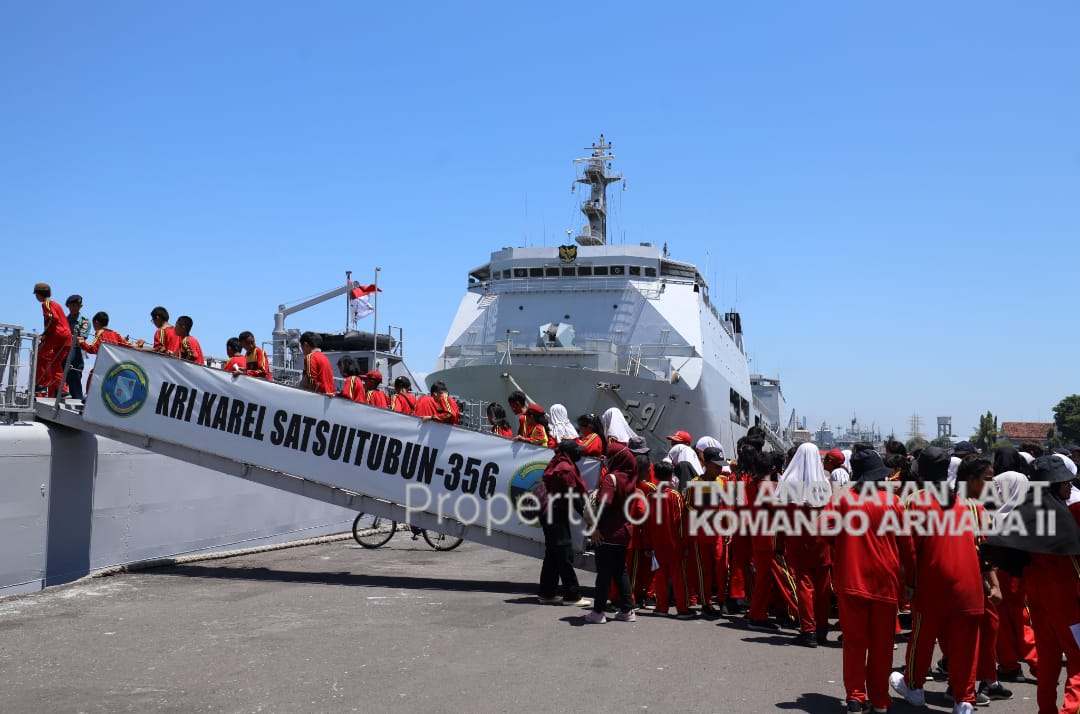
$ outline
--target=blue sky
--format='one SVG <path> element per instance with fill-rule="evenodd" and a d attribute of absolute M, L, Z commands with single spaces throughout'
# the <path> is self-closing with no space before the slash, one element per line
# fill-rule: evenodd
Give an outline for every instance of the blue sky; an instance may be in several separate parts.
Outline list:
<path fill-rule="evenodd" d="M 350 269 L 365 283 L 381 264 L 380 322 L 405 326 L 406 356 L 414 371 L 430 371 L 471 269 L 502 245 L 558 245 L 582 220 L 570 191 L 574 159 L 602 131 L 611 139 L 629 190 L 612 196 L 614 239 L 668 243 L 674 257 L 700 264 L 719 302 L 742 311 L 753 370 L 781 376 L 788 399 L 814 425 L 859 418 L 904 434 L 910 414 L 953 416 L 956 430 L 967 435 L 988 408 L 1006 420 L 1048 420 L 1058 399 L 1077 391 L 1074 278 L 1080 234 L 1080 4 L 1056 1 L 1021 5 L 1006 2 L 609 4 L 417 3 L 135 3 L 8 3 L 0 12 L 0 228 L 6 276 L 0 283 L 0 322 L 39 325 L 31 284 L 48 280 L 60 296 L 81 292 L 89 313 L 105 308 L 121 333 L 150 337 L 149 309 L 158 303 L 191 316 L 207 352 L 221 354 L 225 338 L 247 328 L 268 340 L 276 305 L 329 289 Z M 335 302 L 291 321 L 293 327 L 335 330 L 343 324 L 344 304 Z"/>

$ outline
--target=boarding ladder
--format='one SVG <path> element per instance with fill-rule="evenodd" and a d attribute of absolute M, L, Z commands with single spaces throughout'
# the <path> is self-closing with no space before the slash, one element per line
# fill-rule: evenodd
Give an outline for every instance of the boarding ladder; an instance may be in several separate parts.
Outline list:
<path fill-rule="evenodd" d="M 105 344 L 97 356 L 93 380 L 85 404 L 39 398 L 34 408 L 37 419 L 105 437 L 245 480 L 349 509 L 443 533 L 531 557 L 543 558 L 543 530 L 519 517 L 513 506 L 517 497 L 535 487 L 552 450 L 488 434 L 417 418 L 242 375 L 235 375 L 150 352 Z M 587 485 L 595 486 L 600 464 L 584 459 L 582 470 Z M 590 567 L 590 558 L 579 558 L 581 567 Z M 583 528 L 578 530 L 579 544 L 584 545 Z"/>

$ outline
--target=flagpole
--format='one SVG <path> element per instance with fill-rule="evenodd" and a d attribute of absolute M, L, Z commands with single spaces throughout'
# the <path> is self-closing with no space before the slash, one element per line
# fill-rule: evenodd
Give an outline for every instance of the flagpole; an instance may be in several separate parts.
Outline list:
<path fill-rule="evenodd" d="M 378 349 L 377 341 L 378 335 L 377 329 L 378 305 L 378 278 L 381 267 L 377 266 L 375 269 L 373 316 L 373 337 L 372 364 L 371 369 L 376 369 Z"/>
<path fill-rule="evenodd" d="M 349 323 L 351 310 L 350 307 L 352 283 L 351 278 L 351 271 L 346 270 L 346 285 L 347 289 L 346 294 L 346 316 L 345 331 L 347 334 L 349 327 Z"/>

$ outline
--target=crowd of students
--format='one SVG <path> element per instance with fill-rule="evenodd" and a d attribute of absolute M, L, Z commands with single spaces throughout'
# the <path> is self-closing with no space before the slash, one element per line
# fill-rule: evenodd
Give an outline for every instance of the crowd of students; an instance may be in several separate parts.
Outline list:
<path fill-rule="evenodd" d="M 556 450 L 543 476 L 545 556 L 540 575 L 539 602 L 591 605 L 586 622 L 604 624 L 610 599 L 618 621 L 634 621 L 640 609 L 684 619 L 719 616 L 740 617 L 749 629 L 775 633 L 788 624 L 799 630 L 793 642 L 811 648 L 826 643 L 833 627 L 841 630 L 846 712 L 887 712 L 890 688 L 912 705 L 922 705 L 936 643 L 943 652 L 936 669 L 947 676 L 955 713 L 1013 695 L 1002 683 L 1021 679 L 1023 662 L 1036 678 L 1038 714 L 1080 712 L 1080 481 L 1077 477 L 1080 447 L 1044 454 L 1036 444 L 998 448 L 990 459 L 964 441 L 949 451 L 930 447 L 912 454 L 890 439 L 884 458 L 866 443 L 822 454 L 810 443 L 783 454 L 766 450 L 763 431 L 751 429 L 729 461 L 719 441 L 678 431 L 667 438 L 671 448 L 658 462 L 616 408 L 570 420 L 564 406 L 552 405 L 549 413 L 518 390 L 506 402 L 517 419 L 516 431 L 499 403 L 487 405 L 490 432 Z M 377 370 L 363 372 L 350 355 L 339 358 L 340 390 L 316 333 L 304 332 L 298 340 L 304 357 L 301 388 L 447 424 L 459 424 L 461 411 L 442 381 L 417 399 L 407 376 L 398 377 L 388 395 Z M 856 512 L 869 527 L 859 531 L 811 532 L 736 531 L 729 536 L 690 526 L 719 509 L 737 509 L 750 524 L 759 511 L 785 509 L 805 517 L 845 517 Z M 72 328 L 46 283 L 38 283 L 33 292 L 42 305 L 45 328 L 37 353 L 37 384 L 51 397 L 66 389 L 62 371 L 72 343 Z M 190 317 L 182 316 L 171 326 L 167 309 L 153 308 L 153 351 L 204 365 L 205 359 Z M 574 569 L 574 533 L 571 510 L 599 514 L 591 530 L 597 573 L 594 599 L 583 599 Z M 269 359 L 250 331 L 227 340 L 225 371 L 272 381 Z M 94 340 L 77 337 L 78 349 L 95 355 L 104 343 L 144 348 L 110 328 L 107 312 L 93 315 Z M 897 530 L 878 526 L 905 513 L 924 515 L 918 523 L 954 523 L 939 516 L 971 514 L 972 528 Z M 576 464 L 583 455 L 604 460 L 599 487 L 588 494 Z M 1027 527 L 1023 534 L 984 537 L 985 526 L 1015 513 Z M 911 619 L 903 666 L 893 671 L 894 642 L 908 613 Z M 733 505 L 709 495 L 741 483 L 743 498 Z M 1057 687 L 1064 658 L 1066 676 L 1063 707 L 1057 707 Z M 982 495 L 991 483 L 997 510 L 987 513 Z M 1028 482 L 1043 481 L 1049 496 L 1040 502 Z M 895 484 L 914 484 L 899 496 Z M 808 495 L 828 491 L 825 503 Z"/>
<path fill-rule="evenodd" d="M 989 458 L 965 442 L 948 451 L 931 446 L 908 456 L 902 444 L 890 440 L 884 459 L 869 444 L 823 454 L 809 443 L 782 454 L 765 451 L 763 434 L 754 429 L 739 443 L 735 460 L 728 460 L 715 440 L 704 437 L 695 442 L 682 430 L 668 437 L 671 449 L 662 461 L 651 460 L 647 445 L 615 414 L 581 416 L 582 435 L 559 443 L 544 478 L 546 552 L 540 579 L 539 602 L 587 605 L 574 573 L 570 530 L 572 504 L 603 503 L 593 534 L 597 570 L 596 591 L 586 623 L 604 623 L 611 608 L 617 621 L 633 621 L 643 609 L 680 618 L 735 616 L 750 629 L 773 632 L 795 627 L 794 643 L 812 648 L 827 642 L 831 631 L 838 628 L 843 649 L 844 711 L 887 712 L 891 690 L 913 705 L 923 706 L 936 643 L 944 656 L 935 663 L 958 713 L 1013 696 L 1003 682 L 1020 681 L 1024 662 L 1036 679 L 1039 714 L 1080 711 L 1080 650 L 1073 626 L 1080 625 L 1080 492 L 1075 474 L 1080 447 L 1046 454 L 1035 444 L 1000 448 Z M 784 510 L 843 523 L 855 511 L 866 529 L 718 533 L 689 527 L 694 509 Z M 587 495 L 576 461 L 598 443 L 605 466 L 598 490 Z M 735 504 L 707 497 L 713 483 L 724 488 L 741 482 L 745 497 Z M 987 535 L 1012 512 L 1027 527 L 1022 535 Z M 907 640 L 902 666 L 893 671 L 896 640 Z M 1067 675 L 1062 708 L 1056 700 L 1063 656 Z M 1053 515 L 1056 535 L 1040 535 L 1035 530 Z M 894 523 L 939 524 L 905 529 L 883 527 L 891 518 Z M 1028 481 L 1042 481 L 1048 496 L 1041 502 Z M 603 430 L 604 417 L 614 424 L 610 434 Z M 900 630 L 910 615 L 911 633 Z"/>

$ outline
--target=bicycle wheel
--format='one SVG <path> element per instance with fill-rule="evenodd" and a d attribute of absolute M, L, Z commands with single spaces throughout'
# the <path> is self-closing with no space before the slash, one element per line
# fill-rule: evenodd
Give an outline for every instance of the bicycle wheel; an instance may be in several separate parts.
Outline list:
<path fill-rule="evenodd" d="M 363 513 L 359 513 L 353 523 L 352 528 L 352 534 L 357 543 L 365 548 L 373 549 L 378 548 L 388 542 L 393 536 L 397 528 L 397 523 L 377 516 L 368 516 Z M 360 522 L 367 518 L 369 522 L 363 523 Z"/>
<path fill-rule="evenodd" d="M 432 532 L 425 529 L 422 533 L 424 539 L 428 545 L 437 551 L 449 551 L 454 549 L 461 545 L 463 539 L 459 537 L 449 536 L 445 534 Z"/>

